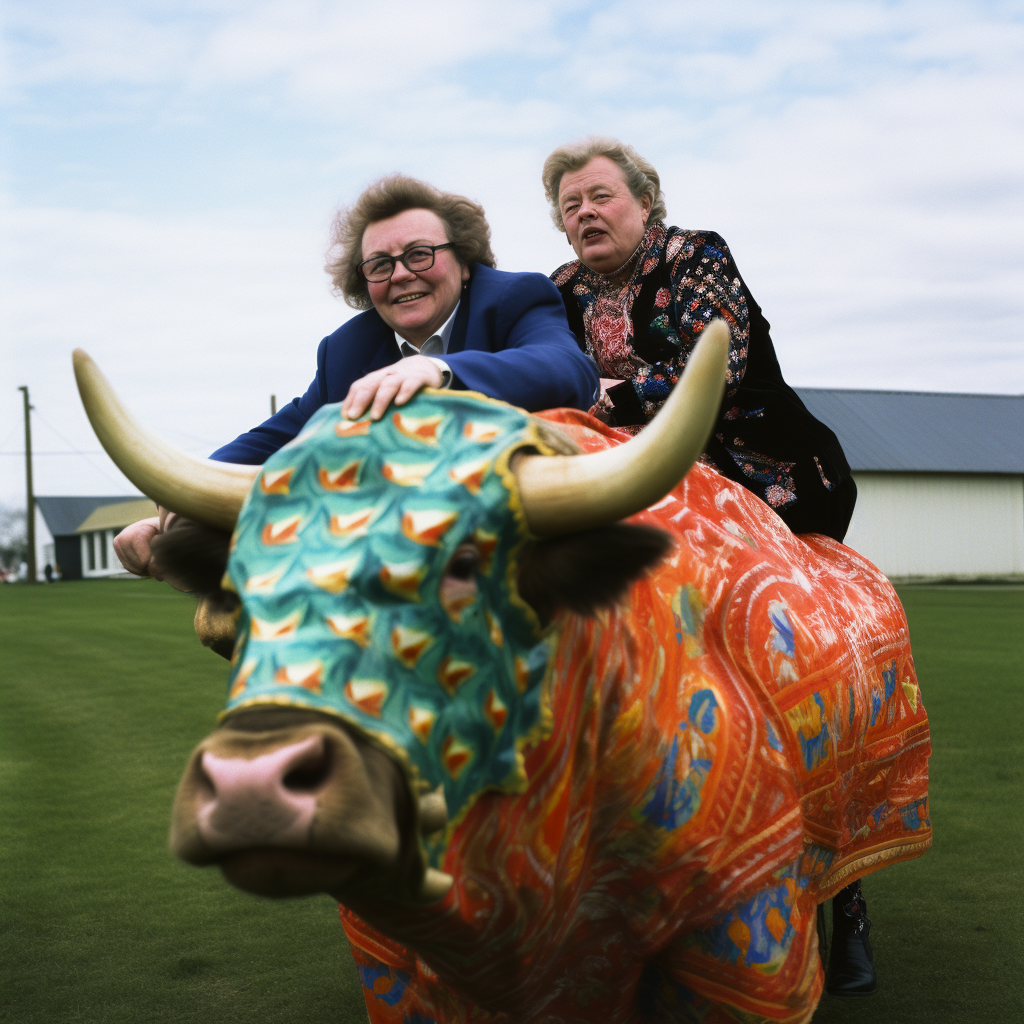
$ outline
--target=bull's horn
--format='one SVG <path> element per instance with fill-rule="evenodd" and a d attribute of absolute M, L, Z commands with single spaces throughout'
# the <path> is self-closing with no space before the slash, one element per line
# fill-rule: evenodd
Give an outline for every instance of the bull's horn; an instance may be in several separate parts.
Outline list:
<path fill-rule="evenodd" d="M 260 467 L 229 464 L 195 458 L 176 449 L 143 428 L 121 402 L 100 370 L 86 352 L 77 348 L 73 354 L 74 370 L 83 405 L 100 443 L 125 476 L 145 494 L 162 506 L 198 522 L 232 531 L 243 502 Z"/>
<path fill-rule="evenodd" d="M 425 872 L 418 898 L 424 902 L 435 902 L 443 898 L 453 886 L 454 882 L 453 876 L 428 866 Z"/>
<path fill-rule="evenodd" d="M 535 536 L 547 536 L 606 525 L 627 517 L 657 502 L 676 486 L 703 451 L 718 414 L 724 390 L 730 332 L 725 322 L 717 318 L 706 327 L 688 362 L 684 374 L 653 421 L 631 441 L 601 452 L 571 456 L 522 456 L 514 468 L 529 529 Z"/>

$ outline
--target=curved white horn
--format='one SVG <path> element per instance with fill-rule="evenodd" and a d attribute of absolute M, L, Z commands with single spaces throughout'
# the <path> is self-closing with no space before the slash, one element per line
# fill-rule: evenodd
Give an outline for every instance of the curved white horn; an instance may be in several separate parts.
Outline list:
<path fill-rule="evenodd" d="M 96 364 L 81 348 L 73 352 L 74 371 L 83 405 L 99 441 L 115 463 L 132 483 L 161 506 L 194 520 L 230 531 L 234 528 L 241 506 L 259 470 L 257 466 L 244 466 L 194 458 L 168 444 L 142 427 L 121 402 Z"/>
<path fill-rule="evenodd" d="M 702 452 L 717 418 L 724 390 L 731 331 L 723 320 L 715 319 L 704 331 L 688 362 L 683 375 L 659 413 L 646 428 L 629 442 L 601 452 L 571 456 L 522 455 L 514 468 L 528 525 L 533 535 L 542 536 L 588 529 L 615 522 L 653 505 L 677 485 Z"/>

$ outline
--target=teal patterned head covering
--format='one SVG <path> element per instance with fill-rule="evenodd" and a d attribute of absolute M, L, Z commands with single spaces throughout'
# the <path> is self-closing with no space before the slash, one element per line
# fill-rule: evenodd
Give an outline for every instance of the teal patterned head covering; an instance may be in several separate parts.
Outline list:
<path fill-rule="evenodd" d="M 519 598 L 515 583 L 516 557 L 528 534 L 509 458 L 524 445 L 550 454 L 531 418 L 522 411 L 472 393 L 426 391 L 378 421 L 344 419 L 337 404 L 322 407 L 295 439 L 266 461 L 242 509 L 234 535 L 227 575 L 242 601 L 226 714 L 251 706 L 292 705 L 338 716 L 399 760 L 415 793 L 443 785 L 450 821 L 457 824 L 476 796 L 488 789 L 519 793 L 526 785 L 521 747 L 549 727 L 542 686 L 549 655 L 535 613 Z M 439 584 L 452 554 L 468 542 L 481 552 L 476 595 L 442 604 Z M 427 851 L 436 864 L 441 849 Z"/>

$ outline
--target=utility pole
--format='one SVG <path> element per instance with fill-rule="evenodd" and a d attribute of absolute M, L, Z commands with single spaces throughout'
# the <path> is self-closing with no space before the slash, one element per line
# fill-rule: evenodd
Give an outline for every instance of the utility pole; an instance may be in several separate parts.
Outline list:
<path fill-rule="evenodd" d="M 275 415 L 277 410 L 276 401 L 276 395 L 273 393 L 270 397 L 270 401 L 271 415 Z"/>
<path fill-rule="evenodd" d="M 27 386 L 21 386 L 17 389 L 23 392 L 25 432 L 26 482 L 27 504 L 26 524 L 28 549 L 27 556 L 28 573 L 27 582 L 33 584 L 37 583 L 37 575 L 35 537 L 35 506 L 33 486 L 30 417 L 30 411 L 29 390 Z"/>

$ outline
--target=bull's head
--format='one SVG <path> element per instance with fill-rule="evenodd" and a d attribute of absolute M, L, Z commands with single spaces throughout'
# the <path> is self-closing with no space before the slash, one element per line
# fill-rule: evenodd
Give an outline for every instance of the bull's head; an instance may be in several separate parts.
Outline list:
<path fill-rule="evenodd" d="M 550 727 L 546 710 L 547 619 L 559 602 L 586 612 L 601 601 L 592 594 L 553 600 L 539 570 L 523 578 L 524 563 L 549 563 L 558 538 L 598 530 L 639 530 L 614 524 L 662 498 L 681 479 L 702 449 L 721 400 L 729 332 L 718 322 L 707 328 L 683 379 L 655 422 L 630 443 L 584 456 L 549 425 L 505 404 L 464 392 L 425 392 L 379 421 L 344 419 L 337 404 L 322 408 L 294 440 L 258 468 L 188 460 L 134 424 L 85 353 L 74 356 L 83 400 L 102 443 L 127 476 L 157 502 L 193 520 L 234 532 L 224 587 L 241 599 L 234 630 L 210 614 L 220 644 L 235 635 L 228 701 L 220 729 L 196 749 L 179 789 L 170 841 L 176 853 L 194 863 L 220 863 L 230 880 L 248 889 L 278 896 L 323 890 L 342 897 L 348 885 L 372 886 L 375 873 L 394 897 L 429 900 L 443 894 L 451 880 L 438 870 L 450 832 L 481 792 L 519 792 L 526 786 L 521 749 Z M 661 553 L 666 541 L 647 538 L 617 590 Z"/>

